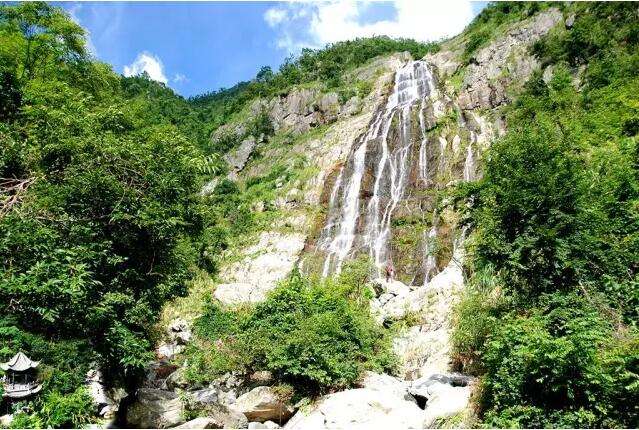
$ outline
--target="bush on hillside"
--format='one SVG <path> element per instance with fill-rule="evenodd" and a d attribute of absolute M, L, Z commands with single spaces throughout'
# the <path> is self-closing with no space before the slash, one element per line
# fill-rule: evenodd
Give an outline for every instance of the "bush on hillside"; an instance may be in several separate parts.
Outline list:
<path fill-rule="evenodd" d="M 386 335 L 370 316 L 365 300 L 358 300 L 362 293 L 359 275 L 344 274 L 339 280 L 319 281 L 305 278 L 297 272 L 267 296 L 267 300 L 250 309 L 224 310 L 214 303 L 209 305 L 205 313 L 197 322 L 196 329 L 198 336 L 210 342 L 210 351 L 204 351 L 205 357 L 196 358 L 189 372 L 191 377 L 203 376 L 209 378 L 229 370 L 270 370 L 279 381 L 291 384 L 303 392 L 350 386 L 365 368 L 382 369 L 391 369 L 394 362 Z"/>
<path fill-rule="evenodd" d="M 524 91 L 507 111 L 508 132 L 487 150 L 484 179 L 459 190 L 473 200 L 467 217 L 477 230 L 470 251 L 471 282 L 457 309 L 453 339 L 455 357 L 463 368 L 482 375 L 481 415 L 487 427 L 637 427 L 639 411 L 633 398 L 637 398 L 639 386 L 638 346 L 639 204 L 638 143 L 631 124 L 637 116 L 639 76 L 631 65 L 636 61 L 637 43 L 633 37 L 636 26 L 636 8 L 620 3 L 569 6 L 576 16 L 574 28 L 554 30 L 537 44 L 534 50 L 546 64 L 553 63 L 553 77 L 546 83 L 540 73 L 533 74 Z M 579 81 L 572 66 L 588 64 Z M 483 283 L 486 274 L 494 279 Z"/>
<path fill-rule="evenodd" d="M 574 294 L 556 293 L 540 297 L 540 305 L 525 315 L 510 314 L 505 316 L 490 336 L 484 356 L 486 375 L 482 384 L 482 399 L 486 412 L 486 424 L 492 426 L 538 428 L 561 426 L 583 427 L 635 427 L 639 422 L 639 406 L 631 400 L 639 395 L 639 383 L 636 378 L 639 367 L 639 342 L 635 333 L 615 333 L 611 324 L 589 300 Z"/>

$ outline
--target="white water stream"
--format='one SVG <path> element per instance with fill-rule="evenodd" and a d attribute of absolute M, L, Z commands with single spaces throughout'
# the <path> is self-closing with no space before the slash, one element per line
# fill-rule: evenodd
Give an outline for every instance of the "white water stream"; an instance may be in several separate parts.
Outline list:
<path fill-rule="evenodd" d="M 426 148 L 428 144 L 423 115 L 424 103 L 436 86 L 433 76 L 425 61 L 411 61 L 396 71 L 394 87 L 383 110 L 377 113 L 364 136 L 357 142 L 346 164 L 341 170 L 331 193 L 328 220 L 320 236 L 318 248 L 326 252 L 323 275 L 340 272 L 343 262 L 355 247 L 370 254 L 379 268 L 387 263 L 389 258 L 388 244 L 391 232 L 391 218 L 406 189 L 411 165 L 412 146 L 414 142 L 421 142 L 419 153 L 419 177 L 426 182 L 428 172 Z M 373 176 L 371 196 L 365 209 L 361 201 L 362 181 L 367 167 Z M 419 102 L 419 130 L 422 136 L 414 136 L 411 109 Z M 365 229 L 358 235 L 358 223 L 360 216 L 364 217 Z M 393 139 L 388 139 L 392 131 Z"/>

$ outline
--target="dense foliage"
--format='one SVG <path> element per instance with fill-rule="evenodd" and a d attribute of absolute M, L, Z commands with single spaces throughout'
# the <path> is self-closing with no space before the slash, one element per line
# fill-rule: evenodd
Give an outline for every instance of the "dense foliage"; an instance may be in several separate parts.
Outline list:
<path fill-rule="evenodd" d="M 390 349 L 389 338 L 370 316 L 365 286 L 367 271 L 360 263 L 352 263 L 338 278 L 322 281 L 308 279 L 296 273 L 273 291 L 265 301 L 253 307 L 234 310 L 224 310 L 212 303 L 197 323 L 197 335 L 206 340 L 207 348 L 198 347 L 198 354 L 192 357 L 188 377 L 195 380 L 208 379 L 228 371 L 270 370 L 280 383 L 286 383 L 303 392 L 350 386 L 365 368 L 391 369 L 394 362 Z"/>
<path fill-rule="evenodd" d="M 481 405 L 486 426 L 508 427 L 638 427 L 639 369 L 639 141 L 637 125 L 639 116 L 639 47 L 636 5 L 613 3 L 574 5 L 567 12 L 577 14 L 572 29 L 558 28 L 536 45 L 535 52 L 554 69 L 549 82 L 536 73 L 508 114 L 508 133 L 491 147 L 487 157 L 483 180 L 465 190 L 474 198 L 469 220 L 477 229 L 473 250 L 473 285 L 457 311 L 457 328 L 454 337 L 457 361 L 467 370 L 482 375 Z M 587 65 L 579 83 L 571 66 Z"/>
<path fill-rule="evenodd" d="M 196 149 L 196 138 L 181 130 L 176 123 L 187 103 L 164 87 L 145 78 L 122 78 L 107 66 L 86 56 L 84 33 L 63 11 L 40 2 L 0 6 L 0 102 L 0 314 L 1 361 L 7 359 L 20 349 L 42 363 L 40 375 L 44 383 L 44 391 L 34 406 L 36 415 L 29 417 L 45 426 L 64 427 L 81 425 L 91 412 L 82 387 L 88 367 L 99 365 L 110 378 L 132 382 L 150 357 L 149 329 L 164 301 L 184 291 L 184 282 L 199 259 L 197 243 L 203 230 L 202 206 L 197 197 L 200 169 L 207 164 Z"/>

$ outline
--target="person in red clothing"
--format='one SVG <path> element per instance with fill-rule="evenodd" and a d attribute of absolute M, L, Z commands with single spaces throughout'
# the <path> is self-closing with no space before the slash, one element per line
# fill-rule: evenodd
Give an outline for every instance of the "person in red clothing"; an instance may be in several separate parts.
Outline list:
<path fill-rule="evenodd" d="M 395 272 L 392 262 L 389 261 L 385 268 L 386 278 L 386 282 L 389 282 L 394 278 Z"/>

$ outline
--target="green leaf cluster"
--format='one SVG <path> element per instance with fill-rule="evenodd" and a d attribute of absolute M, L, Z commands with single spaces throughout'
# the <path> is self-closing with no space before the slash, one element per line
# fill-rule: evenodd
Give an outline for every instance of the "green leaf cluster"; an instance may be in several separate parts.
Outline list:
<path fill-rule="evenodd" d="M 290 384 L 302 393 L 313 393 L 352 385 L 364 369 L 392 370 L 394 364 L 388 334 L 370 318 L 364 286 L 369 272 L 359 264 L 345 270 L 339 278 L 325 281 L 308 279 L 296 272 L 271 293 L 265 301 L 250 308 L 224 310 L 214 303 L 210 304 L 205 313 L 197 322 L 197 336 L 209 342 L 210 349 L 190 359 L 191 366 L 188 372 L 189 378 L 209 380 L 217 375 L 231 370 L 247 372 L 258 370 L 270 370 L 279 382 Z"/>
<path fill-rule="evenodd" d="M 111 382 L 121 380 L 132 385 L 150 357 L 149 330 L 164 302 L 182 293 L 194 267 L 201 263 L 207 208 L 197 195 L 207 161 L 199 150 L 199 137 L 181 117 L 193 118 L 188 102 L 146 76 L 123 78 L 87 55 L 84 32 L 62 9 L 40 2 L 0 5 L 0 315 L 0 360 L 7 360 L 20 349 L 41 363 L 44 404 L 35 406 L 43 425 L 70 427 L 80 425 L 86 404 L 76 393 L 90 367 L 100 366 Z"/>

